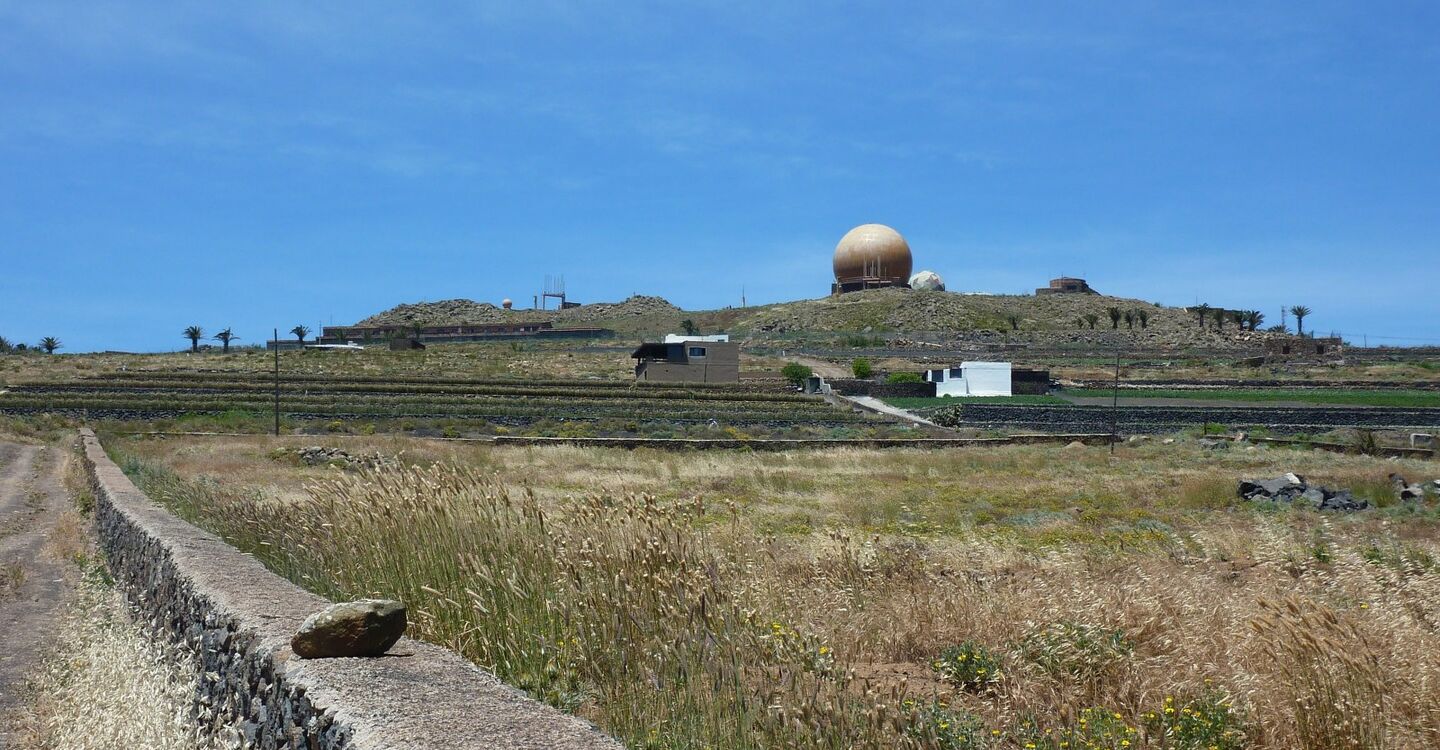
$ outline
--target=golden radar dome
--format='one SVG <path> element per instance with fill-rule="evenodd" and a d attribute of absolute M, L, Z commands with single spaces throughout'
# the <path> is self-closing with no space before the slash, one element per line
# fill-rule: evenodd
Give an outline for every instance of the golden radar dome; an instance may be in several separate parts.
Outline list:
<path fill-rule="evenodd" d="M 832 289 L 834 293 L 881 287 L 907 287 L 913 265 L 911 251 L 905 239 L 893 228 L 880 224 L 864 224 L 848 231 L 836 246 L 833 262 L 835 283 Z"/>

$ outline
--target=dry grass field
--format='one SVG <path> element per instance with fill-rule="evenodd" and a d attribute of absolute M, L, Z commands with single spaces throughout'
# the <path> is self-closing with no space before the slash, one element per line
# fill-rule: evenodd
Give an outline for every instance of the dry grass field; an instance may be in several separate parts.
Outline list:
<path fill-rule="evenodd" d="M 378 472 L 302 466 L 276 447 L 305 445 L 304 438 L 139 439 L 113 436 L 107 445 L 148 492 L 309 588 L 336 598 L 383 594 L 409 602 L 415 635 L 448 645 L 544 700 L 589 717 L 634 747 L 1193 748 L 1429 748 L 1440 745 L 1440 515 L 1435 504 L 1401 508 L 1391 497 L 1387 475 L 1395 470 L 1415 480 L 1440 477 L 1438 464 L 1282 450 L 1208 452 L 1189 441 L 1123 445 L 1113 459 L 1104 448 L 1008 447 L 939 452 L 836 450 L 807 453 L 669 453 L 564 447 L 508 448 L 379 437 L 346 439 L 345 451 L 400 459 Z M 1246 507 L 1233 496 L 1237 479 L 1287 472 L 1327 485 L 1352 488 L 1381 507 L 1350 515 Z"/>

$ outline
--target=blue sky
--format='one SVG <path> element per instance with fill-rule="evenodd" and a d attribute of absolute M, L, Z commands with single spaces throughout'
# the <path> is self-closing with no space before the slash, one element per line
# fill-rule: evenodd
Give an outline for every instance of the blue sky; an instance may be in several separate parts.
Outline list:
<path fill-rule="evenodd" d="M 1396 344 L 1440 340 L 1440 7 L 1433 2 L 1275 3 L 1006 2 L 793 4 L 739 0 L 653 3 L 85 3 L 0 1 L 0 336 L 30 342 L 54 334 L 72 351 L 181 349 L 183 326 L 232 327 L 249 343 L 299 323 L 347 323 L 400 302 L 460 297 L 527 304 L 547 274 L 565 274 L 572 297 L 586 302 L 657 293 L 689 309 L 738 304 L 743 286 L 751 303 L 825 295 L 833 244 L 855 223 L 886 222 L 908 236 L 919 268 L 937 270 L 954 290 L 1020 292 L 1061 273 L 1086 276 L 1100 291 L 1161 302 L 1261 308 L 1275 323 L 1281 305 L 1308 304 L 1315 328 Z"/>

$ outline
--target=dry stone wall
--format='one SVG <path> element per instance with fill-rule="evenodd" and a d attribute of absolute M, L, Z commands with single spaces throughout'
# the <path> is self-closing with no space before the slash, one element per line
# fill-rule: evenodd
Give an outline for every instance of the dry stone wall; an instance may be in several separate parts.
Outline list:
<path fill-rule="evenodd" d="M 376 750 L 392 748 L 423 750 L 514 749 L 619 750 L 620 745 L 586 722 L 534 701 L 448 650 L 404 638 L 384 657 L 301 660 L 290 651 L 290 639 L 305 617 L 330 603 L 269 572 L 256 559 L 229 546 L 217 537 L 171 515 L 140 492 L 104 452 L 93 432 L 82 429 L 83 450 L 96 498 L 95 518 L 99 541 L 116 584 L 149 620 L 156 634 L 179 644 L 192 655 L 195 677 L 192 716 L 204 732 L 229 747 L 298 750 Z"/>

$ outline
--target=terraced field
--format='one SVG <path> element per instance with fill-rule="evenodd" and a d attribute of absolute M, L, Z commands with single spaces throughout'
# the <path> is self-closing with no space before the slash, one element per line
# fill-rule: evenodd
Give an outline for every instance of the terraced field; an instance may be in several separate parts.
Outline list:
<path fill-rule="evenodd" d="M 623 381 L 414 378 L 393 379 L 354 377 L 292 376 L 281 381 L 279 404 L 281 416 L 289 420 L 347 420 L 434 419 L 523 426 L 545 419 L 565 422 L 614 420 L 627 423 L 716 424 L 723 426 L 766 426 L 779 429 L 795 426 L 843 427 L 863 421 L 862 417 L 830 406 L 821 399 L 761 387 L 684 384 L 639 384 Z M 261 375 L 248 373 L 114 373 L 100 377 L 10 386 L 0 397 L 0 413 L 50 412 L 83 415 L 92 419 L 165 419 L 184 415 L 243 413 L 269 415 L 275 407 L 274 383 Z"/>

